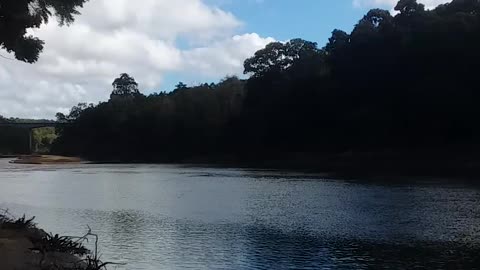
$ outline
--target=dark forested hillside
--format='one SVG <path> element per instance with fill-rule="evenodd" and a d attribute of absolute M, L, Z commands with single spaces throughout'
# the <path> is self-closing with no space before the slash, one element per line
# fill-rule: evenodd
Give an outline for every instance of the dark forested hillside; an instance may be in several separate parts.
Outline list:
<path fill-rule="evenodd" d="M 189 87 L 180 83 L 174 91 L 146 96 L 139 94 L 135 80 L 125 74 L 116 80 L 110 100 L 96 105 L 82 104 L 73 108 L 69 116 L 58 115 L 60 120 L 69 121 L 73 125 L 63 128 L 55 146 L 56 152 L 99 159 L 146 160 L 183 160 L 195 157 L 233 157 L 244 159 L 300 153 L 315 154 L 376 151 L 420 151 L 432 149 L 456 149 L 462 151 L 475 148 L 480 142 L 480 127 L 477 120 L 480 115 L 478 78 L 480 54 L 480 4 L 479 0 L 456 0 L 430 11 L 414 0 L 401 0 L 395 8 L 397 14 L 393 16 L 387 11 L 378 9 L 371 10 L 360 20 L 351 33 L 335 29 L 325 47 L 300 39 L 294 39 L 286 43 L 277 42 L 270 44 L 245 61 L 245 73 L 251 77 L 245 81 L 235 78 L 228 78 L 217 84 Z"/>
<path fill-rule="evenodd" d="M 80 104 L 72 109 L 69 115 L 57 114 L 58 121 L 71 121 L 72 125 L 59 129 L 61 135 L 56 142 L 54 150 L 63 154 L 80 155 L 98 159 L 143 160 L 173 160 L 199 154 L 213 154 L 221 149 L 222 141 L 227 126 L 231 124 L 232 119 L 239 118 L 245 94 L 244 81 L 234 77 L 226 79 L 218 84 L 202 85 L 190 88 L 181 83 L 170 93 L 156 93 L 149 96 L 145 96 L 139 93 L 134 80 L 125 73 L 119 79 L 123 78 L 127 83 L 114 84 L 114 89 L 109 101 L 95 105 Z"/>

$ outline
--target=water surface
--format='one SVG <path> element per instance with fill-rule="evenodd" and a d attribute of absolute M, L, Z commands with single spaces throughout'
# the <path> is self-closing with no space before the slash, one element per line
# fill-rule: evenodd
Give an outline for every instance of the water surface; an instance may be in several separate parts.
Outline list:
<path fill-rule="evenodd" d="M 477 186 L 460 181 L 420 180 L 406 179 L 402 181 L 332 180 L 320 175 L 264 170 L 233 169 L 167 165 L 29 165 L 9 164 L 7 160 L 0 160 L 0 208 L 8 208 L 10 212 L 35 216 L 39 226 L 47 231 L 67 235 L 82 235 L 89 225 L 100 237 L 100 245 L 104 260 L 128 263 L 116 269 L 370 269 L 374 268 L 409 269 L 416 267 L 431 269 L 451 269 L 480 267 L 480 190 Z"/>

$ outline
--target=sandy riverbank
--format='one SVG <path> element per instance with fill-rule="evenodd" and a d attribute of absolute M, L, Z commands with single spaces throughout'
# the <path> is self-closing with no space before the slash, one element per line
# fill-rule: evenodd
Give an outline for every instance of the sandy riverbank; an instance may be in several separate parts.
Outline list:
<path fill-rule="evenodd" d="M 15 159 L 11 161 L 12 163 L 23 164 L 63 164 L 82 163 L 86 161 L 82 159 L 77 157 L 76 157 L 54 156 L 56 155 L 26 155 L 24 156 L 19 156 Z"/>

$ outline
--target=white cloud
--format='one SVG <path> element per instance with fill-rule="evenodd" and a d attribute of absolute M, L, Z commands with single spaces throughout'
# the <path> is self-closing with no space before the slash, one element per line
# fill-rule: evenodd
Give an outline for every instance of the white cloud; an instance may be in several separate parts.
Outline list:
<path fill-rule="evenodd" d="M 398 0 L 353 0 L 353 5 L 356 7 L 384 7 L 392 9 L 398 2 Z M 418 2 L 424 4 L 427 9 L 431 9 L 441 4 L 451 2 L 451 0 L 419 0 Z"/>
<path fill-rule="evenodd" d="M 159 89 L 165 77 L 171 72 L 187 75 L 192 74 L 203 74 L 211 77 L 220 78 L 227 74 L 242 74 L 242 61 L 274 39 L 264 38 L 254 33 L 237 34 L 242 24 L 233 14 L 212 6 L 205 4 L 204 0 L 92 0 L 86 4 L 76 22 L 71 27 L 58 27 L 54 21 L 32 32 L 46 41 L 45 48 L 38 63 L 32 65 L 0 58 L 0 115 L 21 117 L 52 118 L 57 111 L 66 111 L 78 102 L 97 102 L 108 98 L 111 88 L 110 84 L 119 73 L 126 72 L 134 76 L 142 89 Z M 183 41 L 189 46 L 178 46 Z M 8 56 L 6 52 L 0 50 L 1 55 Z"/>
<path fill-rule="evenodd" d="M 257 34 L 254 33 L 250 34 L 238 35 L 231 38 L 214 43 L 207 47 L 196 48 L 194 49 L 182 52 L 182 58 L 188 70 L 197 70 L 204 75 L 211 76 L 219 73 L 219 69 L 226 75 L 236 75 L 243 72 L 243 63 L 245 59 L 253 55 L 256 50 L 263 47 L 269 43 L 275 41 L 273 38 L 262 38 Z M 208 58 L 208 62 L 204 60 Z"/>

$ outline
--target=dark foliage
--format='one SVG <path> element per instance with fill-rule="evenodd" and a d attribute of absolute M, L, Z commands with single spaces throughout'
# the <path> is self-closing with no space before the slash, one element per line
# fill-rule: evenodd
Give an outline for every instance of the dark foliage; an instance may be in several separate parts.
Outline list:
<path fill-rule="evenodd" d="M 0 123 L 8 123 L 9 121 L 9 120 L 1 115 L 0 116 Z"/>
<path fill-rule="evenodd" d="M 284 43 L 272 43 L 245 62 L 245 73 L 252 75 L 246 82 L 232 77 L 217 84 L 188 87 L 181 82 L 174 92 L 154 94 L 147 97 L 136 94 L 127 99 L 112 99 L 108 102 L 75 110 L 65 118 L 73 124 L 64 129 L 55 147 L 58 152 L 102 159 L 150 160 L 155 159 L 178 160 L 201 156 L 235 156 L 245 158 L 255 158 L 266 152 L 274 156 L 278 153 L 335 153 L 355 151 L 369 151 L 468 148 L 475 148 L 480 142 L 480 127 L 476 122 L 480 113 L 477 76 L 480 57 L 480 2 L 476 0 L 457 0 L 428 11 L 414 0 L 401 0 L 395 8 L 399 13 L 393 17 L 388 11 L 377 9 L 370 10 L 358 23 L 350 34 L 335 29 L 324 48 L 318 48 L 315 43 L 297 39 Z"/>
<path fill-rule="evenodd" d="M 108 262 L 101 262 L 98 250 L 98 235 L 94 234 L 89 227 L 88 232 L 83 236 L 79 237 L 63 236 L 48 234 L 37 228 L 34 222 L 35 216 L 29 219 L 24 216 L 20 218 L 15 218 L 6 210 L 1 210 L 0 215 L 0 229 L 13 230 L 24 233 L 27 238 L 32 242 L 33 246 L 31 250 L 37 252 L 43 256 L 38 265 L 43 269 L 100 270 L 106 270 L 108 265 L 123 265 L 118 263 Z M 48 255 L 53 253 L 77 256 L 78 261 L 67 264 L 61 263 L 58 266 L 56 261 L 48 261 Z M 94 250 L 90 251 L 83 245 L 92 238 L 94 238 Z"/>
<path fill-rule="evenodd" d="M 29 145 L 29 132 L 28 130 L 15 127 L 10 127 L 0 126 L 0 154 L 8 154 L 6 155 L 15 154 L 28 154 L 30 146 Z"/>
<path fill-rule="evenodd" d="M 79 14 L 78 8 L 81 8 L 87 0 L 0 0 L 0 47 L 9 52 L 14 52 L 16 59 L 30 63 L 36 62 L 42 50 L 44 45 L 43 41 L 33 36 L 27 34 L 27 29 L 34 28 L 39 28 L 43 23 L 47 23 L 52 16 L 56 17 L 60 25 L 69 24 L 74 21 L 74 15 Z"/>
<path fill-rule="evenodd" d="M 34 222 L 35 217 L 33 217 L 29 219 L 26 218 L 25 215 L 20 218 L 14 218 L 9 215 L 8 211 L 1 211 L 4 212 L 0 214 L 0 229 L 22 230 L 35 228 L 36 224 Z"/>
<path fill-rule="evenodd" d="M 138 85 L 134 79 L 125 73 L 121 74 L 119 78 L 115 79 L 113 83 L 112 82 L 113 90 L 110 97 L 111 99 L 118 98 L 128 98 L 137 96 L 141 95 L 138 89 Z"/>
<path fill-rule="evenodd" d="M 82 242 L 78 241 L 74 241 L 73 237 L 55 235 L 51 234 L 46 234 L 41 243 L 44 252 L 58 252 L 67 254 L 83 256 L 90 252 L 83 246 Z"/>
<path fill-rule="evenodd" d="M 240 115 L 244 94 L 244 81 L 234 77 L 213 85 L 203 85 L 189 88 L 180 83 L 176 90 L 170 93 L 157 93 L 147 96 L 139 94 L 116 95 L 107 102 L 101 103 L 96 106 L 83 104 L 74 107 L 68 116 L 57 114 L 58 120 L 72 122 L 69 126 L 59 129 L 60 136 L 55 143 L 53 151 L 59 152 L 63 154 L 81 155 L 96 159 L 135 160 L 152 160 L 160 157 L 164 159 L 173 159 L 199 153 L 207 154 L 219 149 L 223 134 L 230 120 Z M 117 90 L 114 84 L 114 92 Z"/>

